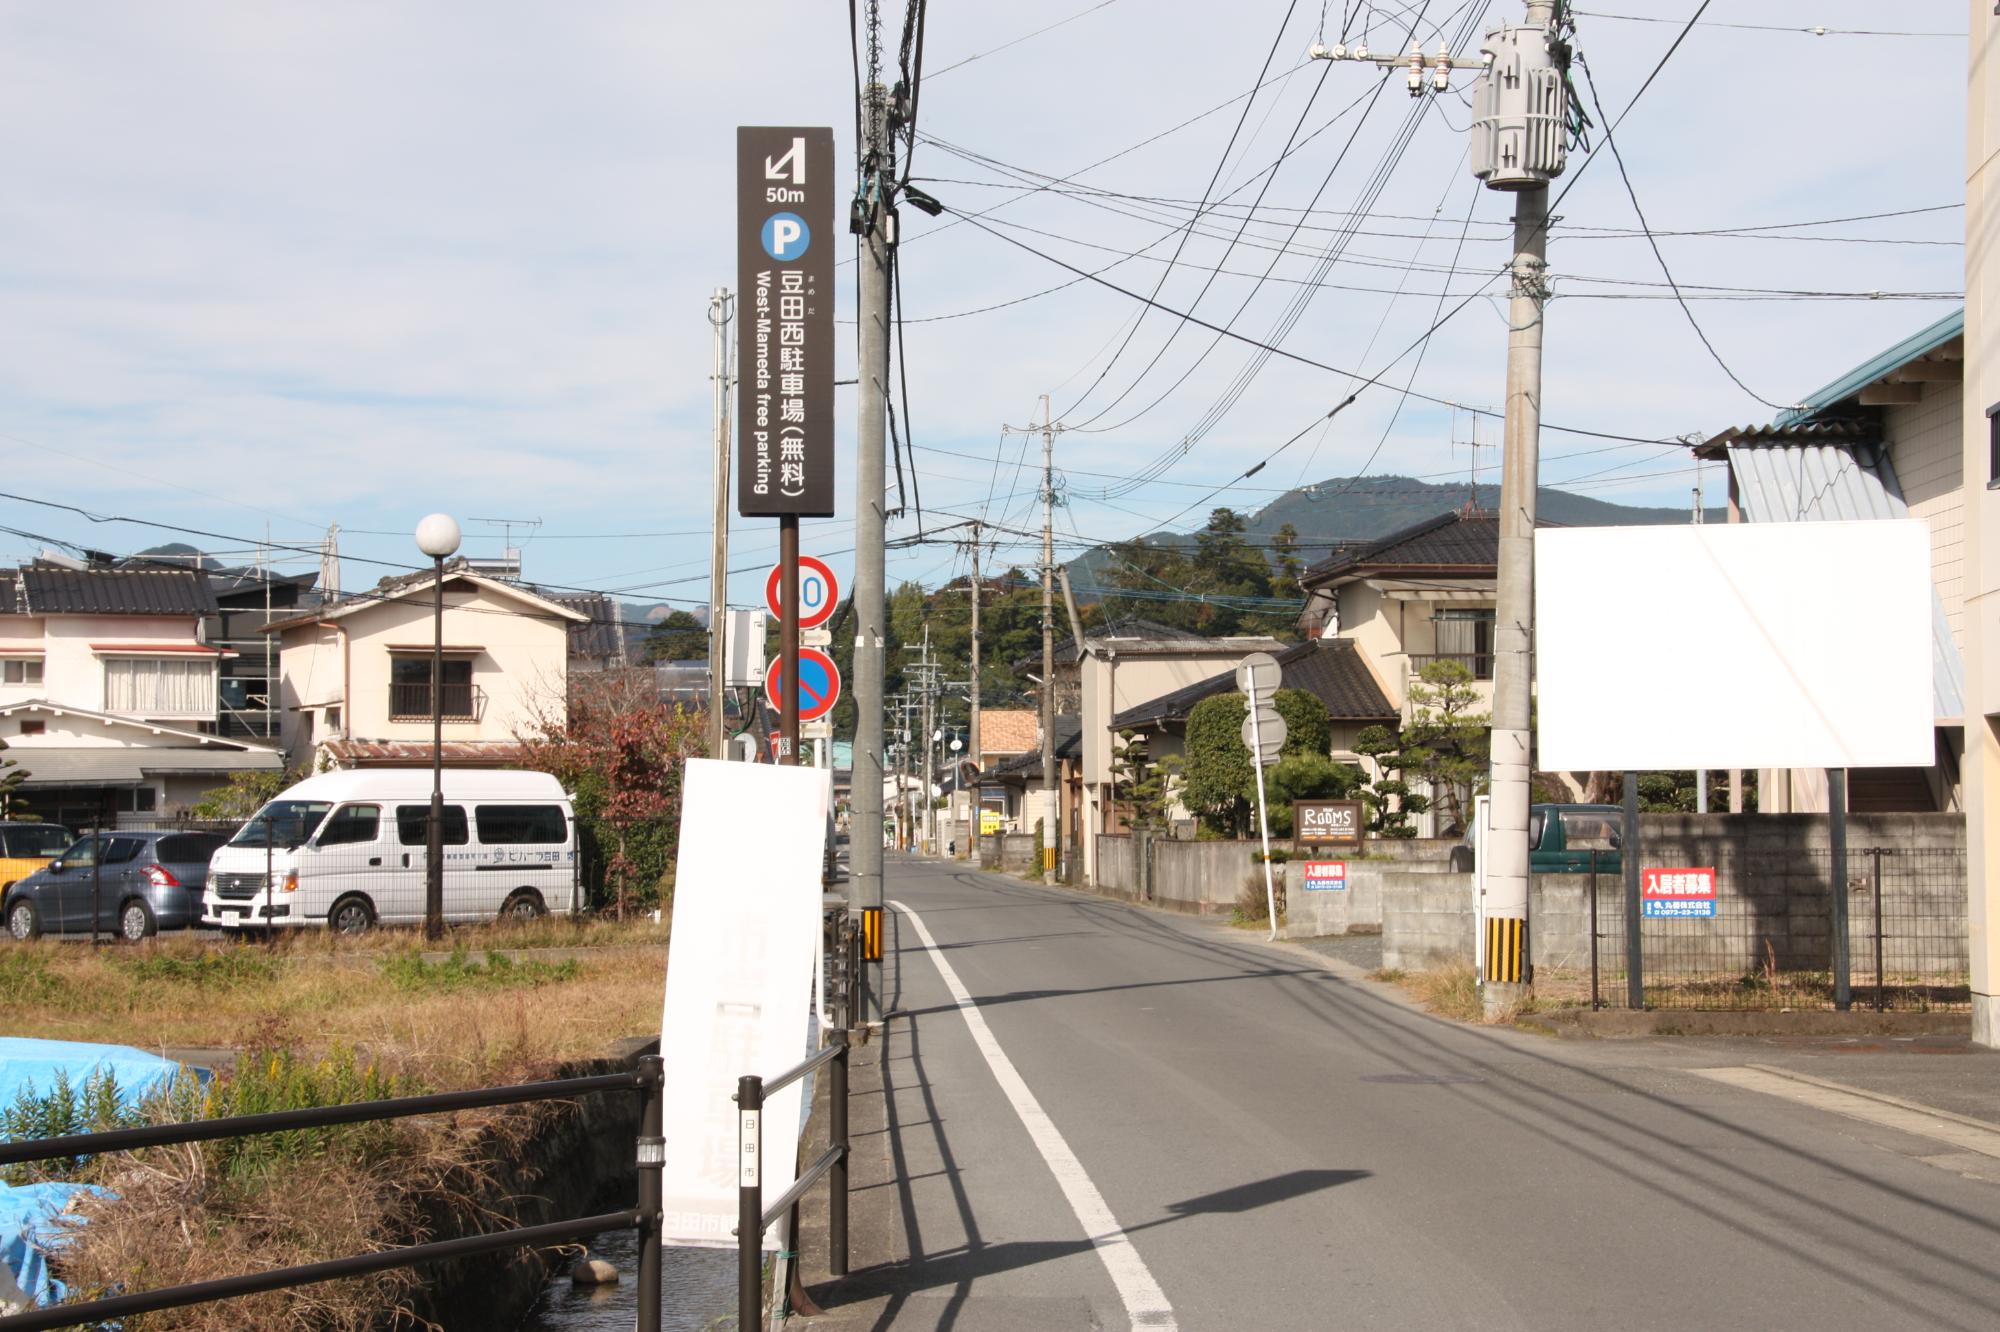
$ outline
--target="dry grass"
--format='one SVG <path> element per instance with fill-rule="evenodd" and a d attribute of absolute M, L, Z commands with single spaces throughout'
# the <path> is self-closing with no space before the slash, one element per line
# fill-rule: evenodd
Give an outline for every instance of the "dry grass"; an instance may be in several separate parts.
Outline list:
<path fill-rule="evenodd" d="M 665 971 L 665 931 L 650 926 L 654 945 L 607 948 L 557 961 L 524 960 L 495 969 L 473 953 L 460 965 L 420 964 L 414 935 L 386 936 L 375 947 L 327 948 L 314 944 L 268 951 L 259 945 L 167 939 L 129 947 L 50 942 L 0 947 L 0 1003 L 11 1035 L 122 1043 L 145 1048 L 293 1048 L 310 1051 L 346 1044 L 441 1089 L 495 1081 L 566 1059 L 601 1056 L 617 1038 L 657 1031 Z"/>
<path fill-rule="evenodd" d="M 1383 969 L 1372 973 L 1372 979 L 1398 985 L 1424 1005 L 1430 1012 L 1455 1021 L 1471 1023 L 1509 1023 L 1517 1015 L 1512 1009 L 1489 1019 L 1486 1014 L 1477 972 L 1471 964 L 1460 961 L 1417 972 L 1408 972 L 1398 969 Z"/>
<path fill-rule="evenodd" d="M 413 934 L 385 932 L 353 941 L 308 935 L 272 950 L 253 943 L 165 939 L 134 947 L 53 942 L 0 946 L 0 999 L 10 1034 L 123 1043 L 148 1048 L 222 1047 L 259 1053 L 236 1073 L 241 1083 L 273 1056 L 348 1070 L 362 1063 L 406 1089 L 440 1090 L 546 1077 L 563 1061 L 604 1056 L 619 1038 L 657 1032 L 665 975 L 664 928 L 544 923 L 456 932 L 450 944 L 529 950 L 513 954 L 458 952 L 426 960 Z M 444 1228 L 504 1226 L 506 1205 L 484 1164 L 512 1159 L 517 1144 L 564 1107 L 541 1106 L 384 1124 L 368 1133 L 294 1143 L 263 1155 L 198 1145 L 100 1159 L 85 1174 L 118 1195 L 81 1205 L 90 1221 L 59 1256 L 61 1275 L 80 1293 L 155 1287 L 306 1262 L 420 1240 Z M 126 1321 L 128 1332 L 368 1328 L 408 1296 L 410 1276 L 392 1273 Z M 546 945 L 591 951 L 547 955 Z"/>

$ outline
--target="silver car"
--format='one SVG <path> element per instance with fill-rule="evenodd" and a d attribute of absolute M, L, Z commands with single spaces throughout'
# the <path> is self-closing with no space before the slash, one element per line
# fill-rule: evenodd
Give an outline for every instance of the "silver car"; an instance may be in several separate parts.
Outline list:
<path fill-rule="evenodd" d="M 113 927 L 121 938 L 136 943 L 164 928 L 183 928 L 198 924 L 210 857 L 226 839 L 221 833 L 137 830 L 94 834 L 80 838 L 46 866 L 15 883 L 0 904 L 0 915 L 13 939 L 26 941 L 45 933 L 94 932 Z"/>

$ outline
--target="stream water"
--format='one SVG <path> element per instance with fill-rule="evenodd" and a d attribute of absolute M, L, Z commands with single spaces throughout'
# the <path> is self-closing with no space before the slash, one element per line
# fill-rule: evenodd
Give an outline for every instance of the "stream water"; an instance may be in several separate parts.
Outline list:
<path fill-rule="evenodd" d="M 629 1230 L 602 1235 L 592 1244 L 592 1252 L 617 1266 L 621 1279 L 614 1285 L 598 1287 L 572 1286 L 565 1267 L 551 1279 L 517 1332 L 631 1332 L 636 1312 L 637 1235 Z M 662 1251 L 662 1327 L 665 1332 L 704 1332 L 716 1328 L 733 1328 L 736 1290 L 736 1252 L 732 1249 L 697 1249 L 670 1246 Z"/>

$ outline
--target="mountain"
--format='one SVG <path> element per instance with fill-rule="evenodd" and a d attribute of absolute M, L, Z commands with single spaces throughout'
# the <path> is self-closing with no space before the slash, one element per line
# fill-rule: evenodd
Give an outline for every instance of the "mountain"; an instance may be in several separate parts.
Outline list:
<path fill-rule="evenodd" d="M 1246 540 L 1255 545 L 1267 544 L 1287 522 L 1295 528 L 1301 557 L 1308 564 L 1319 562 L 1336 545 L 1379 538 L 1467 503 L 1468 487 L 1463 484 L 1429 483 L 1399 476 L 1374 475 L 1363 477 L 1335 477 L 1288 491 L 1257 511 L 1246 514 Z M 1565 526 L 1653 525 L 1690 522 L 1690 509 L 1625 506 L 1544 486 L 1538 490 L 1537 512 L 1543 522 Z M 1103 547 L 1095 547 L 1070 562 L 1073 580 L 1095 587 L 1104 559 Z M 1146 535 L 1148 543 L 1167 545 L 1193 544 L 1194 532 L 1160 532 Z M 1470 493 L 1480 508 L 1495 508 L 1500 500 L 1498 485 L 1480 485 Z M 1726 510 L 1711 507 L 1705 515 L 1709 521 L 1725 521 Z"/>

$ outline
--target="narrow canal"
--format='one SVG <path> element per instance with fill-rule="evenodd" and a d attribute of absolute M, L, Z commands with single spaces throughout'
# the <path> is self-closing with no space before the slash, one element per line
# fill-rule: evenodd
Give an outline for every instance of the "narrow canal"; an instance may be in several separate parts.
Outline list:
<path fill-rule="evenodd" d="M 632 1332 L 636 1313 L 637 1235 L 630 1230 L 600 1236 L 591 1251 L 617 1266 L 621 1279 L 614 1285 L 599 1287 L 572 1286 L 565 1267 L 549 1283 L 517 1332 Z M 735 1327 L 736 1251 L 669 1247 L 662 1251 L 662 1327 L 665 1332 L 698 1332 Z"/>

